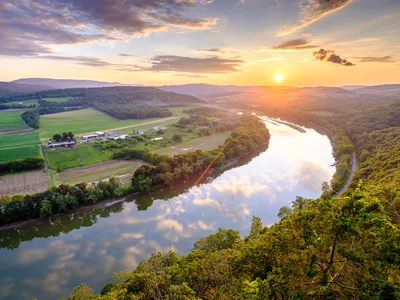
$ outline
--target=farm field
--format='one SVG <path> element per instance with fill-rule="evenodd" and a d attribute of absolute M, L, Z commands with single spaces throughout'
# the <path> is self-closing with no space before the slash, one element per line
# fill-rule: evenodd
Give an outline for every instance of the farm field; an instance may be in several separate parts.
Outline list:
<path fill-rule="evenodd" d="M 36 105 L 38 104 L 38 100 L 36 99 L 27 99 L 29 100 L 14 101 L 6 103 L 4 104 L 9 106 L 12 105 L 22 105 L 27 106 Z"/>
<path fill-rule="evenodd" d="M 43 100 L 51 102 L 55 102 L 60 103 L 66 102 L 71 98 L 69 97 L 62 97 L 60 98 L 43 98 Z"/>
<path fill-rule="evenodd" d="M 212 134 L 211 136 L 206 136 L 195 139 L 182 143 L 175 145 L 170 147 L 162 148 L 155 150 L 155 152 L 163 155 L 173 155 L 180 154 L 187 151 L 193 151 L 198 149 L 205 150 L 210 150 L 214 149 L 220 145 L 223 145 L 225 141 L 230 135 L 230 131 L 225 132 Z"/>
<path fill-rule="evenodd" d="M 24 111 L 25 110 L 3 110 L 1 111 L 0 112 L 0 133 L 2 132 L 6 132 L 19 131 L 28 129 L 23 123 L 20 116 Z M 0 143 L 1 146 L 3 144 L 1 143 Z"/>
<path fill-rule="evenodd" d="M 167 120 L 173 120 L 177 121 L 177 117 L 181 116 L 183 109 L 181 108 L 173 108 L 172 110 L 176 116 L 174 119 L 170 118 L 157 118 L 143 119 L 121 120 L 116 119 L 104 113 L 91 108 L 87 108 L 89 109 L 45 115 L 41 116 L 40 126 L 41 138 L 43 139 L 47 139 L 51 137 L 55 134 L 70 131 L 76 135 L 93 132 L 101 130 L 118 130 L 119 128 L 122 130 L 128 129 L 131 133 L 133 127 L 140 126 L 140 124 L 145 124 L 150 122 L 156 126 L 158 122 L 164 122 Z"/>
<path fill-rule="evenodd" d="M 34 132 L 30 133 L 9 135 L 0 136 L 0 162 L 4 162 L 14 160 L 23 159 L 31 157 L 39 157 L 40 155 L 39 147 L 37 146 L 39 143 L 39 136 L 38 132 Z"/>
<path fill-rule="evenodd" d="M 144 164 L 144 162 L 140 160 L 131 160 L 127 161 L 121 160 L 111 160 L 80 167 L 75 168 L 66 170 L 59 173 L 55 174 L 54 179 L 56 185 L 63 184 L 76 184 L 82 182 L 88 182 L 97 181 L 114 176 L 122 175 L 127 174 L 133 174 L 134 170 Z"/>
<path fill-rule="evenodd" d="M 92 164 L 111 159 L 111 151 L 102 151 L 91 144 L 82 144 L 75 148 L 71 149 L 67 149 L 45 150 L 45 154 L 51 168 L 55 170 L 61 170 Z"/>
<path fill-rule="evenodd" d="M 2 176 L 0 178 L 0 195 L 29 194 L 36 193 L 45 191 L 48 187 L 49 177 L 47 174 L 42 171 L 36 171 L 32 172 L 27 172 Z"/>

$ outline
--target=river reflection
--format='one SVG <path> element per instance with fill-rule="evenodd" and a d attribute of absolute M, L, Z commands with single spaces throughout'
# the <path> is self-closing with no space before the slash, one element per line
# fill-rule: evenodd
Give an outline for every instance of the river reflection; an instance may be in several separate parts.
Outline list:
<path fill-rule="evenodd" d="M 247 163 L 205 180 L 202 184 L 190 188 L 186 185 L 141 196 L 100 208 L 93 208 L 67 216 L 63 216 L 13 229 L 0 231 L 0 270 L 1 282 L 0 297 L 6 299 L 30 299 L 34 297 L 41 299 L 52 299 L 70 294 L 74 286 L 86 283 L 98 293 L 114 271 L 126 269 L 131 270 L 143 259 L 148 258 L 152 252 L 174 250 L 180 255 L 189 251 L 196 240 L 216 231 L 220 227 L 237 229 L 244 235 L 248 234 L 252 216 L 257 214 L 267 226 L 277 221 L 276 214 L 281 206 L 287 205 L 298 196 L 313 198 L 318 197 L 321 192 L 321 182 L 330 180 L 334 171 L 331 145 L 327 137 L 305 127 L 304 133 L 282 124 L 266 122 L 271 134 L 269 149 Z"/>

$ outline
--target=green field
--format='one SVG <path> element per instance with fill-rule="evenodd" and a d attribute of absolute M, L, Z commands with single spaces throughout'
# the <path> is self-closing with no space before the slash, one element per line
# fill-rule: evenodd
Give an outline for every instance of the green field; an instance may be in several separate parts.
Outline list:
<path fill-rule="evenodd" d="M 31 133 L 20 134 L 6 135 L 0 136 L 0 150 L 4 149 L 29 146 L 34 146 L 39 144 L 39 133 L 37 132 L 29 132 Z"/>
<path fill-rule="evenodd" d="M 60 98 L 43 98 L 43 100 L 50 102 L 54 102 L 61 103 L 66 102 L 71 98 L 69 97 L 62 97 Z"/>
<path fill-rule="evenodd" d="M 5 162 L 15 160 L 24 159 L 32 157 L 40 157 L 40 153 L 39 148 L 38 146 L 27 146 L 25 147 L 18 148 L 12 149 L 8 149 L 4 150 L 0 149 L 0 162 Z"/>
<path fill-rule="evenodd" d="M 9 105 L 23 105 L 25 106 L 36 105 L 38 104 L 38 100 L 36 99 L 27 99 L 29 100 L 14 101 L 6 103 L 4 104 Z"/>
<path fill-rule="evenodd" d="M 101 130 L 106 130 L 129 126 L 133 126 L 138 125 L 138 130 L 141 123 L 142 124 L 159 120 L 160 120 L 159 124 L 153 122 L 151 126 L 165 125 L 166 120 L 157 118 L 145 119 L 119 120 L 112 117 L 106 114 L 91 108 L 87 108 L 89 109 L 45 115 L 41 115 L 40 128 L 41 138 L 46 139 L 51 137 L 57 133 L 67 132 L 71 131 L 75 134 L 89 133 Z M 183 108 L 173 108 L 171 109 L 176 117 L 181 116 L 184 109 L 188 109 L 189 107 Z M 178 121 L 178 117 L 171 121 L 172 123 Z M 132 128 L 127 129 L 120 129 L 131 132 Z"/>
<path fill-rule="evenodd" d="M 46 150 L 46 157 L 49 163 L 51 169 L 65 169 L 77 167 L 100 162 L 111 159 L 111 152 L 106 151 L 102 151 L 90 144 L 83 144 L 73 149 L 68 149 Z"/>
<path fill-rule="evenodd" d="M 175 155 L 180 154 L 186 151 L 193 151 L 198 149 L 205 150 L 212 150 L 216 148 L 220 145 L 223 145 L 225 141 L 230 135 L 231 131 L 225 131 L 227 132 L 215 133 L 210 136 L 206 136 L 194 139 L 169 147 L 161 148 L 154 152 L 164 155 Z"/>
<path fill-rule="evenodd" d="M 2 110 L 4 111 L 0 111 L 0 132 L 5 132 L 18 131 L 26 129 L 28 129 L 23 123 L 20 116 L 24 111 L 22 110 Z"/>
<path fill-rule="evenodd" d="M 14 160 L 23 159 L 31 157 L 39 157 L 40 155 L 38 144 L 39 144 L 39 134 L 36 132 L 31 132 L 33 133 L 20 134 L 0 136 L 0 162 L 4 162 Z"/>

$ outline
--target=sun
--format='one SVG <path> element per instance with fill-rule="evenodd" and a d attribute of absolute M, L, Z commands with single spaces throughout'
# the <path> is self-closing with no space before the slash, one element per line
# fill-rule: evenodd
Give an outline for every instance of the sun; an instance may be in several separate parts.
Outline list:
<path fill-rule="evenodd" d="M 280 83 L 284 80 L 284 76 L 280 73 L 276 74 L 274 77 L 274 81 L 278 82 L 276 83 Z"/>

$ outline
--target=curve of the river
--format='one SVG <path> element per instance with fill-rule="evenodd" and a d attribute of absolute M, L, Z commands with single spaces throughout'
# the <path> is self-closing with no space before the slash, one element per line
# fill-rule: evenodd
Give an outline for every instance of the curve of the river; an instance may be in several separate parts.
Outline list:
<path fill-rule="evenodd" d="M 303 127 L 299 130 L 266 118 L 262 118 L 270 130 L 271 138 L 268 150 L 249 160 L 244 159 L 241 164 L 220 174 L 213 175 L 198 186 L 184 185 L 101 207 L 85 209 L 70 215 L 66 215 L 35 223 L 0 231 L 0 299 L 7 299 L 52 299 L 69 295 L 75 286 L 85 283 L 99 293 L 114 271 L 134 268 L 140 260 L 147 258 L 153 251 L 166 251 L 172 249 L 180 255 L 188 252 L 196 240 L 214 232 L 220 227 L 238 229 L 242 236 L 248 234 L 252 216 L 257 214 L 262 220 L 264 225 L 270 225 L 277 221 L 277 213 L 280 207 L 288 205 L 298 196 L 313 198 L 320 196 L 322 182 L 330 180 L 335 170 L 331 144 L 328 138 L 312 129 Z"/>

